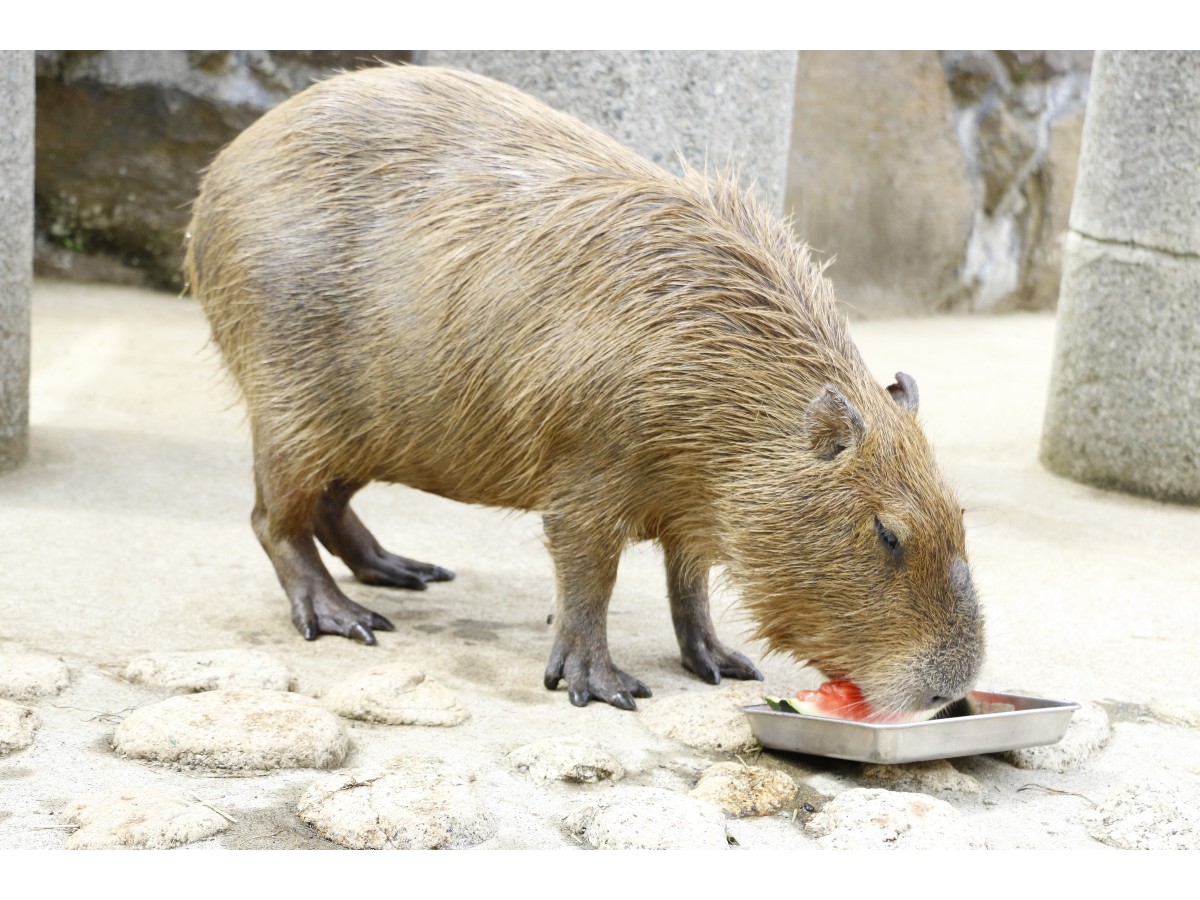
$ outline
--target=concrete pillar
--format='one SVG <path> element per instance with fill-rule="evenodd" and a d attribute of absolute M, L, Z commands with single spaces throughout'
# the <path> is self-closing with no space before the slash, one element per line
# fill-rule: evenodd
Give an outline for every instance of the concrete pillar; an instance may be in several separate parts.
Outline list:
<path fill-rule="evenodd" d="M 1170 501 L 1200 503 L 1200 214 L 1200 52 L 1097 52 L 1094 62 L 1059 303 L 1057 340 L 1041 450 L 1042 461 L 1052 471 L 1083 482 Z"/>
<path fill-rule="evenodd" d="M 692 167 L 703 168 L 707 156 L 712 170 L 732 158 L 740 165 L 743 185 L 755 181 L 761 196 L 778 212 L 782 210 L 790 135 L 796 63 L 795 51 L 429 51 L 421 56 L 422 63 L 466 69 L 509 83 L 605 132 L 665 168 L 678 172 L 677 149 Z"/>
<path fill-rule="evenodd" d="M 17 466 L 26 458 L 28 450 L 30 300 L 32 286 L 35 58 L 34 51 L 0 50 L 0 472 Z"/>

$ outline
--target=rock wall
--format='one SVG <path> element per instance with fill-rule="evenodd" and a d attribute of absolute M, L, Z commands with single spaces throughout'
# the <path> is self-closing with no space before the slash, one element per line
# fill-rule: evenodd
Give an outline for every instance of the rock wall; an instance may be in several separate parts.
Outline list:
<path fill-rule="evenodd" d="M 738 158 L 744 179 L 796 218 L 798 234 L 824 253 L 838 256 L 831 274 L 850 311 L 865 315 L 1051 308 L 1055 305 L 1090 68 L 1090 53 L 1049 51 L 807 52 L 800 53 L 483 51 L 39 51 L 37 70 L 36 266 L 38 274 L 179 288 L 182 233 L 201 170 L 222 146 L 265 110 L 335 69 L 370 64 L 377 59 L 457 65 L 501 78 L 579 116 L 668 167 L 676 167 L 676 149 L 695 164 Z"/>
<path fill-rule="evenodd" d="M 131 284 L 145 284 L 177 290 L 181 285 L 182 239 L 201 171 L 224 145 L 268 109 L 315 81 L 339 69 L 411 58 L 410 51 L 39 51 L 37 57 L 36 157 L 36 272 L 41 275 Z"/>
<path fill-rule="evenodd" d="M 838 257 L 831 271 L 840 299 L 861 315 L 1053 308 L 1056 300 L 1090 70 L 1091 53 L 1049 51 L 802 52 L 799 57 L 786 207 L 794 214 L 798 234 L 820 251 Z"/>
<path fill-rule="evenodd" d="M 652 161 L 672 171 L 680 172 L 679 155 L 695 168 L 719 169 L 730 160 L 738 167 L 743 185 L 752 185 L 773 208 L 780 211 L 784 193 L 796 53 L 784 51 L 429 51 L 424 56 L 425 64 L 463 68 L 509 83 L 605 132 Z"/>

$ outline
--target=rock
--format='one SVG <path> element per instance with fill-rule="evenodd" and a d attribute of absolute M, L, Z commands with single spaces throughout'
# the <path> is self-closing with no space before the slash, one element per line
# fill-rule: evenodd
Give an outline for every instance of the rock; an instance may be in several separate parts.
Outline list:
<path fill-rule="evenodd" d="M 1001 104 L 994 104 L 982 114 L 979 121 L 979 159 L 984 189 L 984 213 L 991 214 L 1009 190 L 1018 180 L 1018 175 L 1027 164 L 1037 148 L 1036 123 L 1027 119 L 1017 117 Z"/>
<path fill-rule="evenodd" d="M 327 776 L 307 788 L 296 809 L 300 819 L 330 841 L 351 849 L 459 849 L 473 846 L 491 838 L 496 830 L 485 803 L 476 794 L 473 777 L 456 771 L 440 761 L 415 758 L 396 760 L 386 768 Z"/>
<path fill-rule="evenodd" d="M 797 795 L 797 786 L 791 777 L 780 771 L 758 766 L 749 766 L 736 762 L 719 762 L 707 769 L 689 796 L 712 803 L 720 808 L 727 814 L 736 818 L 769 815 L 782 809 L 794 801 Z"/>
<path fill-rule="evenodd" d="M 10 648 L 0 648 L 0 697 L 18 701 L 30 701 L 58 694 L 70 684 L 70 674 L 68 668 L 60 659 L 44 654 L 28 652 Z"/>
<path fill-rule="evenodd" d="M 943 67 L 948 85 L 956 100 L 963 104 L 974 104 L 984 100 L 989 94 L 1005 89 L 1008 84 L 1008 77 L 1000 60 L 993 51 L 947 50 L 941 53 Z"/>
<path fill-rule="evenodd" d="M 617 781 L 624 777 L 625 770 L 613 756 L 591 741 L 577 737 L 565 739 L 549 739 L 525 745 L 511 752 L 506 758 L 507 764 L 515 770 L 541 782 L 562 781 L 580 783 L 594 783 L 604 780 Z"/>
<path fill-rule="evenodd" d="M 69 804 L 60 814 L 64 824 L 80 826 L 65 842 L 65 849 L 101 850 L 106 849 L 168 849 L 209 838 L 227 829 L 231 821 L 207 805 L 151 788 L 135 787 L 106 794 L 83 797 Z"/>
<path fill-rule="evenodd" d="M 1109 718 L 1104 709 L 1096 704 L 1084 702 L 1074 714 L 1062 740 L 1055 744 L 1009 751 L 1001 755 L 1006 761 L 1019 768 L 1057 771 L 1062 772 L 1087 760 L 1108 743 L 1111 733 Z"/>
<path fill-rule="evenodd" d="M 179 289 L 184 234 L 200 173 L 222 147 L 269 108 L 335 70 L 376 64 L 373 59 L 404 60 L 412 57 L 410 51 L 40 51 L 37 60 L 35 203 L 39 236 L 36 248 L 38 273 L 70 278 L 99 277 L 104 280 Z"/>
<path fill-rule="evenodd" d="M 855 788 L 839 794 L 805 824 L 806 831 L 819 839 L 820 846 L 826 849 L 978 849 L 985 846 L 972 832 L 956 809 L 944 801 L 919 793 L 896 792 L 880 789 Z"/>
<path fill-rule="evenodd" d="M 764 690 L 760 682 L 719 687 L 713 691 L 691 692 L 647 703 L 639 715 L 639 721 L 652 732 L 698 749 L 736 753 L 755 749 L 759 746 L 753 735 L 743 710 L 745 706 L 762 702 Z"/>
<path fill-rule="evenodd" d="M 312 699 L 295 694 L 260 690 L 234 691 L 217 690 L 174 697 L 136 709 L 116 729 L 113 740 L 114 749 L 123 756 L 188 766 L 241 770 L 266 770 L 280 768 L 330 768 L 342 764 L 349 750 L 349 738 L 339 719 Z"/>
<path fill-rule="evenodd" d="M 253 689 L 287 691 L 291 688 L 293 680 L 285 665 L 267 653 L 255 650 L 230 649 L 224 650 L 149 654 L 133 660 L 125 669 L 124 676 L 129 681 L 169 688 L 193 691 Z"/>
<path fill-rule="evenodd" d="M 1014 80 L 1021 82 L 1031 80 L 1044 80 L 1052 76 L 1077 72 L 1086 73 L 1091 67 L 1092 51 L 1033 50 L 1031 51 L 998 51 L 997 55 L 1009 70 Z"/>
<path fill-rule="evenodd" d="M 34 734 L 39 726 L 39 720 L 32 710 L 6 700 L 0 699 L 0 757 L 4 756 L 27 747 L 32 743 Z"/>
<path fill-rule="evenodd" d="M 322 698 L 322 704 L 342 717 L 369 722 L 395 725 L 457 726 L 469 718 L 469 712 L 461 707 L 448 689 L 419 671 L 403 664 L 386 664 L 357 672 L 328 690 Z"/>
<path fill-rule="evenodd" d="M 1174 699 L 1170 700 L 1153 700 L 1148 705 L 1148 711 L 1150 715 L 1162 721 L 1191 728 L 1200 728 L 1200 701 L 1193 699 Z"/>
<path fill-rule="evenodd" d="M 1192 784 L 1190 791 L 1154 782 L 1142 782 L 1126 786 L 1104 798 L 1085 817 L 1085 825 L 1093 838 L 1106 844 L 1124 849 L 1172 850 L 1200 850 L 1200 794 Z"/>
<path fill-rule="evenodd" d="M 925 793 L 942 792 L 951 792 L 967 794 L 979 794 L 984 790 L 978 780 L 957 770 L 946 759 L 900 765 L 864 765 L 863 775 L 866 780 L 886 784 L 890 789 Z"/>
<path fill-rule="evenodd" d="M 799 54 L 792 146 L 785 208 L 794 213 L 797 236 L 838 260 L 829 272 L 841 301 L 859 311 L 875 315 L 930 313 L 956 301 L 963 288 L 956 279 L 972 229 L 975 201 L 966 158 L 958 137 L 955 107 L 939 55 L 932 51 L 871 52 L 805 51 Z"/>
<path fill-rule="evenodd" d="M 596 798 L 568 815 L 564 821 L 570 833 L 583 843 L 597 849 L 723 849 L 729 847 L 724 815 L 713 805 L 675 792 L 656 788 L 619 788 Z"/>
<path fill-rule="evenodd" d="M 1032 241 L 1026 270 L 1022 279 L 1022 296 L 1020 306 L 1026 309 L 1053 309 L 1057 302 L 1062 281 L 1063 251 L 1068 230 L 1071 205 L 1074 194 L 1081 139 L 1085 114 L 1085 105 L 1081 96 L 1073 108 L 1068 108 L 1049 122 L 1044 153 L 1034 177 L 1027 186 L 1027 194 L 1033 213 L 1030 232 Z"/>

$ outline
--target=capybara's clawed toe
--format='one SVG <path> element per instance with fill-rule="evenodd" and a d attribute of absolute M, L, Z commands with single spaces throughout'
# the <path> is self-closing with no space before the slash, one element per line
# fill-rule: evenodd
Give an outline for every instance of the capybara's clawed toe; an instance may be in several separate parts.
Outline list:
<path fill-rule="evenodd" d="M 378 643 L 373 631 L 394 631 L 395 627 L 388 619 L 338 593 L 322 593 L 301 604 L 298 611 L 294 610 L 293 619 L 298 629 L 307 640 L 314 640 L 323 634 L 338 635 L 369 645 Z"/>
<path fill-rule="evenodd" d="M 547 689 L 554 690 L 561 680 L 566 680 L 569 701 L 576 706 L 585 706 L 592 700 L 599 700 L 624 710 L 636 710 L 635 698 L 651 697 L 651 690 L 641 682 L 613 665 L 606 651 L 572 650 L 560 639 L 554 647 L 543 679 Z"/>
<path fill-rule="evenodd" d="M 763 675 L 745 655 L 725 647 L 715 640 L 707 642 L 697 640 L 682 649 L 682 664 L 684 668 L 693 673 L 709 684 L 719 685 L 722 675 L 742 680 L 763 680 Z"/>
<path fill-rule="evenodd" d="M 368 562 L 352 568 L 356 579 L 366 584 L 415 590 L 425 590 L 427 583 L 452 580 L 455 576 L 453 572 L 438 566 L 409 559 L 384 551 L 377 554 Z"/>

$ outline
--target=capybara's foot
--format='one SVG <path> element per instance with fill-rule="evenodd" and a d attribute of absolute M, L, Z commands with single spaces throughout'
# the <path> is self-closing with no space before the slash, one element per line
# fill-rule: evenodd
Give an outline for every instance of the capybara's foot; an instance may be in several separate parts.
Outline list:
<path fill-rule="evenodd" d="M 382 550 L 372 554 L 352 570 L 356 579 L 365 584 L 419 590 L 425 590 L 427 582 L 446 581 L 451 580 L 456 576 L 453 572 L 432 564 L 411 560 Z"/>
<path fill-rule="evenodd" d="M 714 639 L 706 640 L 696 639 L 685 644 L 682 648 L 682 664 L 684 668 L 698 676 L 709 684 L 719 684 L 723 675 L 743 680 L 764 680 L 761 673 L 746 656 L 723 645 Z"/>
<path fill-rule="evenodd" d="M 652 696 L 650 689 L 637 679 L 620 670 L 613 664 L 606 651 L 592 652 L 571 649 L 565 640 L 559 638 L 556 642 L 545 673 L 544 682 L 547 689 L 555 690 L 560 680 L 566 680 L 570 702 L 576 706 L 584 706 L 591 700 L 601 700 L 621 709 L 630 710 L 637 709 L 633 698 L 647 698 Z"/>
<path fill-rule="evenodd" d="M 366 644 L 376 644 L 375 631 L 395 631 L 394 626 L 388 619 L 354 602 L 340 593 L 332 594 L 321 592 L 312 597 L 303 598 L 292 602 L 292 620 L 306 640 L 315 640 L 322 634 L 335 634 L 354 639 Z"/>

